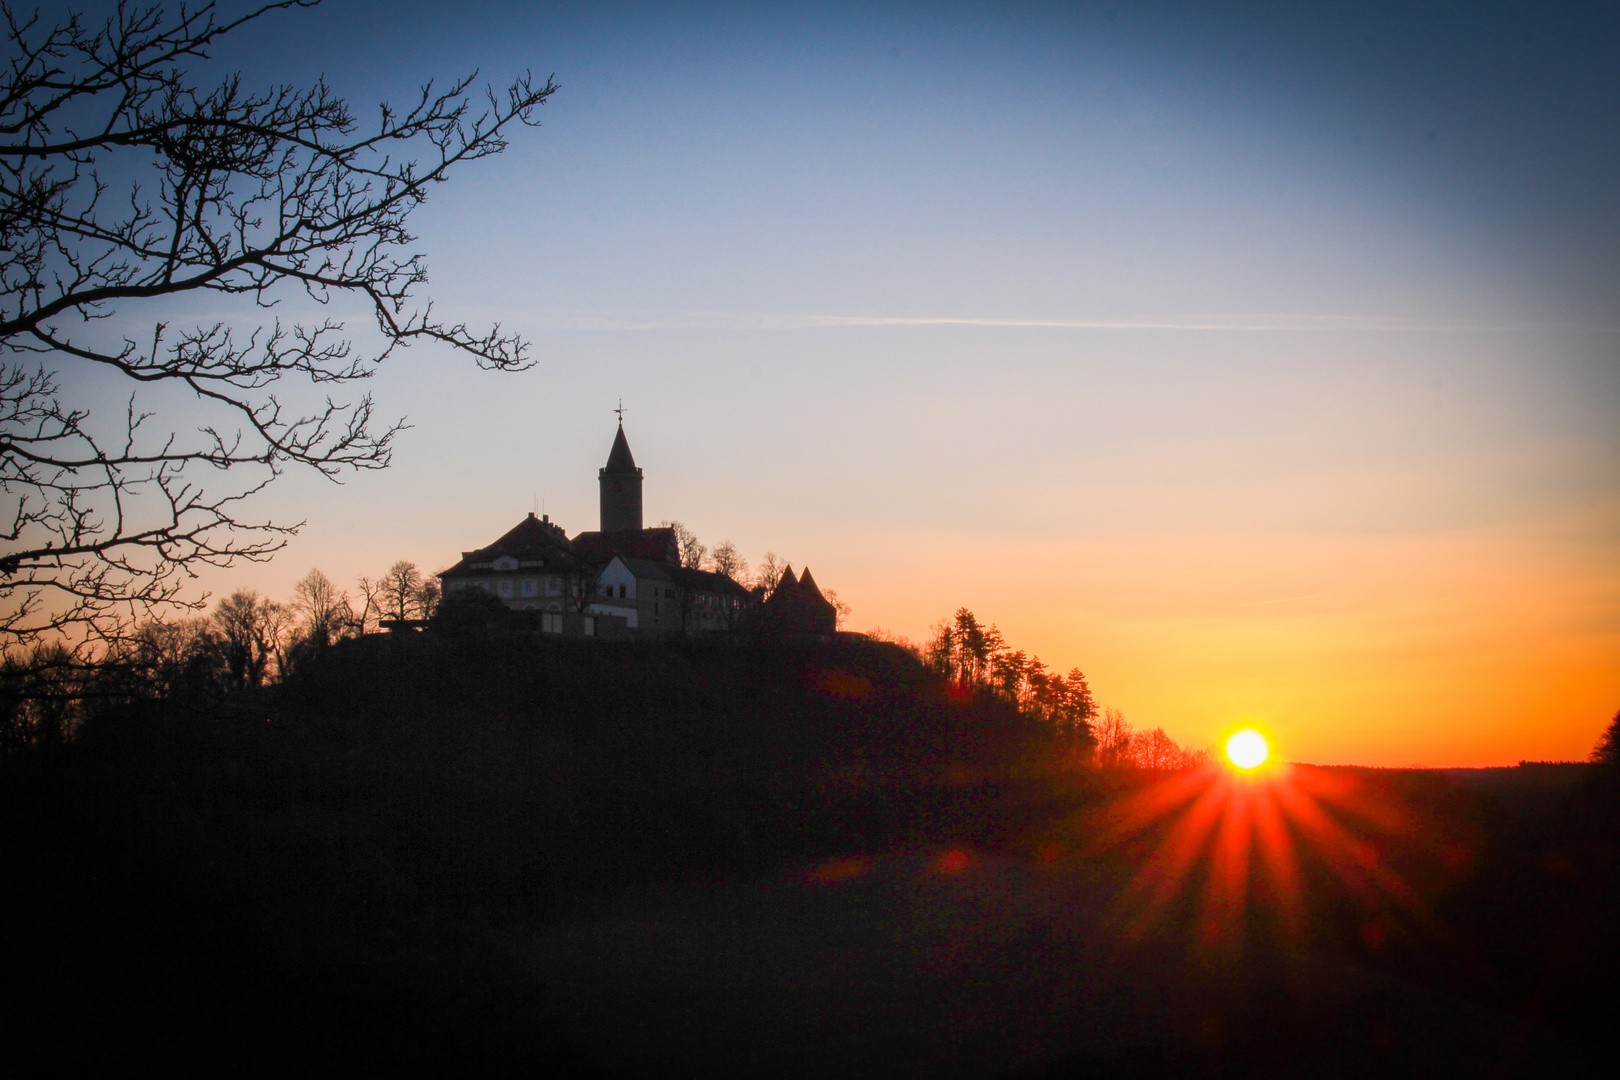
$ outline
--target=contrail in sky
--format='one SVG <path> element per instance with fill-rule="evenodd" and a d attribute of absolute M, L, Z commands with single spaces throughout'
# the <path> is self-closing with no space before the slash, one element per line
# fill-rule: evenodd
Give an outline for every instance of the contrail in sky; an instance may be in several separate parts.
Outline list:
<path fill-rule="evenodd" d="M 531 309 L 526 313 L 532 321 L 551 329 L 592 329 L 637 330 L 678 329 L 792 330 L 829 328 L 950 327 L 1124 331 L 1270 332 L 1289 331 L 1357 331 L 1445 333 L 1494 333 L 1560 329 L 1612 333 L 1620 327 L 1549 323 L 1503 323 L 1463 320 L 1431 320 L 1365 316 L 1237 314 L 1211 314 L 1131 319 L 1025 319 L 936 316 L 807 315 L 721 312 L 625 312 L 583 309 Z"/>

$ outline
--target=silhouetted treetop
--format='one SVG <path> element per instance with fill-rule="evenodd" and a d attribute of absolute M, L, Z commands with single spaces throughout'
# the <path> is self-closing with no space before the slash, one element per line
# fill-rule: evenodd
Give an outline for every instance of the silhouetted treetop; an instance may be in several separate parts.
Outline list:
<path fill-rule="evenodd" d="M 1595 763 L 1613 768 L 1620 768 L 1620 713 L 1618 711 L 1593 751 L 1591 760 Z"/>

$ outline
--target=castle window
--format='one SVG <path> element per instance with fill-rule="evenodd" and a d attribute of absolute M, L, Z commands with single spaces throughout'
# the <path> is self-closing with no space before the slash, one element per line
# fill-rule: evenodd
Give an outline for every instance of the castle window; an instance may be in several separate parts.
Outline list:
<path fill-rule="evenodd" d="M 620 584 L 618 588 L 618 594 L 620 598 L 626 598 L 627 594 L 627 588 L 624 584 Z"/>
<path fill-rule="evenodd" d="M 543 613 L 541 619 L 542 624 L 541 628 L 544 633 L 562 634 L 563 630 L 563 618 L 561 614 Z"/>
<path fill-rule="evenodd" d="M 523 578 L 521 584 L 521 592 L 524 597 L 532 597 L 537 595 L 537 579 L 533 578 Z"/>
<path fill-rule="evenodd" d="M 512 580 L 503 578 L 498 581 L 498 593 L 503 598 L 509 598 L 513 595 Z"/>

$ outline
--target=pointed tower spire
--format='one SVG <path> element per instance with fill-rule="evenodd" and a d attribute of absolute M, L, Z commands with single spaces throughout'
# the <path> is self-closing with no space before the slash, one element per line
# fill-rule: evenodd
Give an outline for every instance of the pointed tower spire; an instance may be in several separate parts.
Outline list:
<path fill-rule="evenodd" d="M 629 473 L 638 471 L 636 466 L 621 424 L 617 431 L 604 471 L 610 473 Z"/>
<path fill-rule="evenodd" d="M 599 471 L 600 507 L 600 530 L 605 533 L 642 530 L 642 470 L 636 466 L 622 426 L 622 402 L 619 412 L 619 424 L 606 466 Z"/>

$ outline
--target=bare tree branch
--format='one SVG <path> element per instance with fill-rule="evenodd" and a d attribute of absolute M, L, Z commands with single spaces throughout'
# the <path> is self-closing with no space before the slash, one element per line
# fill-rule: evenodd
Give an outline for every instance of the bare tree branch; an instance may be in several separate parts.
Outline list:
<path fill-rule="evenodd" d="M 182 63 L 206 58 L 218 38 L 282 9 L 312 6 L 314 0 L 280 0 L 225 19 L 211 2 L 177 11 L 123 5 L 98 28 L 75 14 L 52 26 L 0 4 L 11 53 L 0 73 L 0 651 L 61 635 L 93 649 L 164 608 L 203 605 L 183 592 L 200 568 L 270 558 L 302 524 L 255 521 L 244 511 L 246 501 L 292 465 L 337 478 L 351 470 L 385 468 L 404 423 L 378 419 L 372 396 L 310 398 L 309 389 L 367 380 L 394 349 L 422 340 L 449 345 L 489 370 L 529 367 L 526 342 L 496 326 L 484 332 L 434 319 L 431 304 L 412 298 L 427 271 L 405 219 L 455 167 L 505 150 L 512 127 L 531 124 L 557 86 L 524 75 L 503 90 L 475 91 L 476 74 L 441 88 L 429 82 L 403 107 L 383 106 L 366 130 L 325 83 L 252 90 L 234 75 L 209 88 L 189 79 Z M 236 327 L 234 320 L 171 330 L 151 304 L 188 291 L 238 300 L 247 317 L 299 293 L 318 304 L 349 296 L 371 310 L 382 342 L 368 353 L 357 349 L 338 320 Z M 118 420 L 95 417 L 63 389 L 94 373 L 142 386 L 170 386 L 194 400 L 203 419 L 188 430 L 140 409 L 134 394 Z"/>

